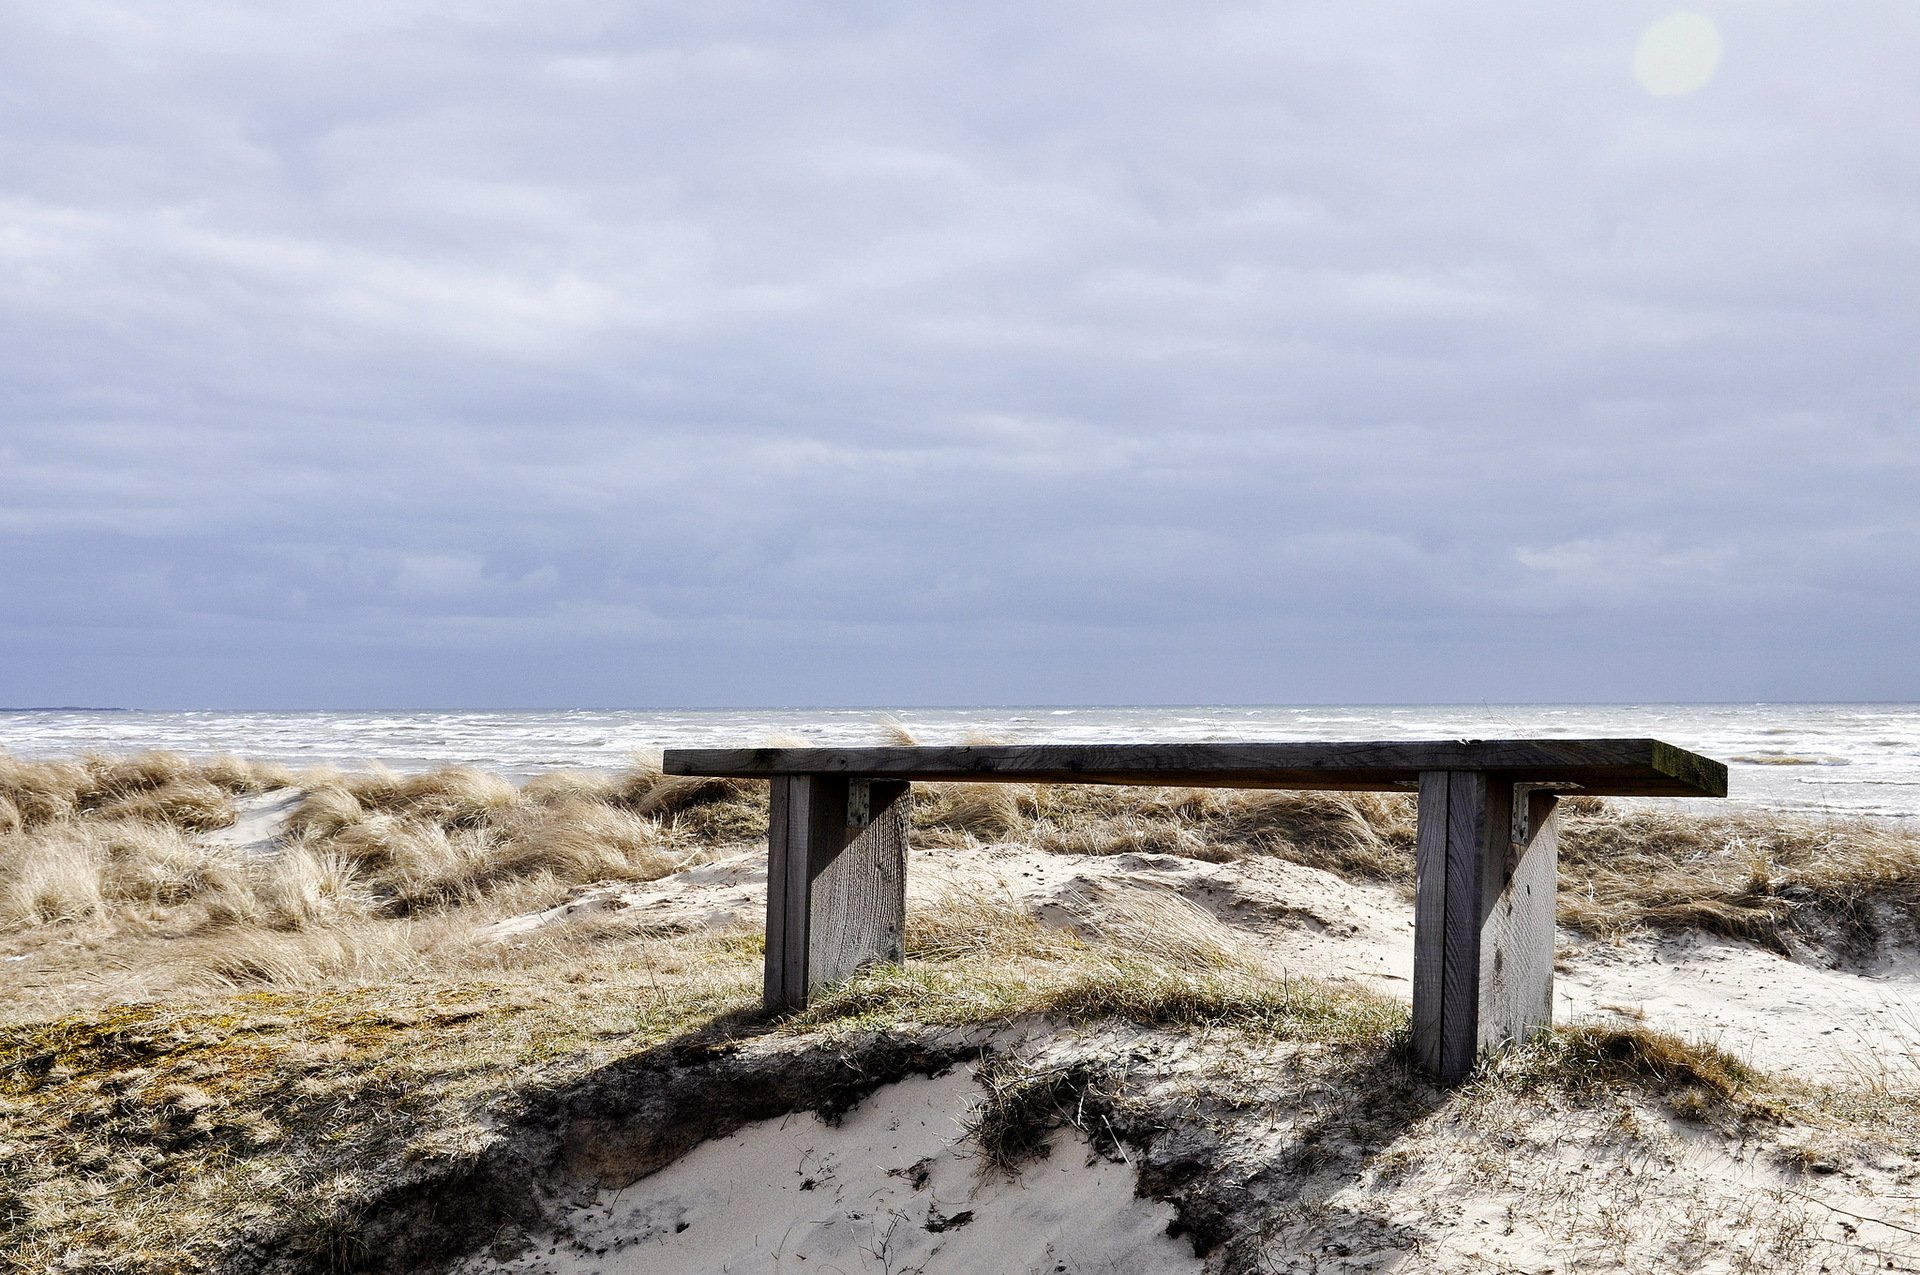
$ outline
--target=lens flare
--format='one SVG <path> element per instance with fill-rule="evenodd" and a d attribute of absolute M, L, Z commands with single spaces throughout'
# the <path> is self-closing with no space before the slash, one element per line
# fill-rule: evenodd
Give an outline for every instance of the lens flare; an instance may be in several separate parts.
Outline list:
<path fill-rule="evenodd" d="M 1679 10 L 1654 21 L 1641 36 L 1634 54 L 1633 71 L 1643 88 L 1651 95 L 1662 97 L 1690 93 L 1704 86 L 1713 76 L 1721 57 L 1721 38 L 1716 24 L 1703 14 Z"/>

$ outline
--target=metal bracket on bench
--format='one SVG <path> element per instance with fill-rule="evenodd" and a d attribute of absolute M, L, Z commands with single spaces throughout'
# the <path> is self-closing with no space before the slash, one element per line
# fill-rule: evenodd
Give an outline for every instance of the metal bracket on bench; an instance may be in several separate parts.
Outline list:
<path fill-rule="evenodd" d="M 855 778 L 848 781 L 847 816 L 847 826 L 852 829 L 864 829 L 871 823 L 871 783 L 869 779 Z"/>

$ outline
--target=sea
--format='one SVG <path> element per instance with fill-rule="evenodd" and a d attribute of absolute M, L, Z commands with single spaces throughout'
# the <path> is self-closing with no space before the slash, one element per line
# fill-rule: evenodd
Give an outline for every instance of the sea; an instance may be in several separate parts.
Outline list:
<path fill-rule="evenodd" d="M 1407 705 L 662 709 L 643 710 L 282 712 L 31 709 L 0 711 L 0 749 L 26 760 L 166 749 L 197 758 L 227 753 L 297 766 L 386 767 L 405 773 L 457 765 L 484 768 L 520 779 L 553 769 L 617 770 L 667 746 L 756 746 L 773 742 L 842 745 L 896 742 L 900 730 L 922 743 L 1019 742 L 1238 741 L 1654 737 L 1728 763 L 1732 800 L 1737 804 L 1849 818 L 1920 820 L 1920 703 L 1750 704 Z"/>

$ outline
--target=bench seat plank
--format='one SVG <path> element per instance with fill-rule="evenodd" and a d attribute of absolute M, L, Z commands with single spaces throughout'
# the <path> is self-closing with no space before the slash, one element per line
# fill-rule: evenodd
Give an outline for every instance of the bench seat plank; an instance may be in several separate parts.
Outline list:
<path fill-rule="evenodd" d="M 1728 791 L 1724 764 L 1654 739 L 1384 741 L 1351 743 L 1297 742 L 831 747 L 666 750 L 663 765 L 668 774 L 761 778 L 801 773 L 932 781 L 988 781 L 1341 790 L 1413 790 L 1424 771 L 1482 771 L 1520 783 L 1568 785 L 1574 791 L 1598 795 L 1721 797 Z"/>

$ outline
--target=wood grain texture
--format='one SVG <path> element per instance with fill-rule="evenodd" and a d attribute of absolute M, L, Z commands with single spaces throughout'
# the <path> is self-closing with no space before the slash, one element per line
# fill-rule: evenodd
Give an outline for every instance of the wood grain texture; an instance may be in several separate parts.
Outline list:
<path fill-rule="evenodd" d="M 848 979 L 870 963 L 902 961 L 904 954 L 905 881 L 910 799 L 906 782 L 872 781 L 865 812 L 842 810 L 838 836 L 843 848 L 828 854 L 831 838 L 817 844 L 811 886 L 807 986 L 808 995 Z M 864 815 L 864 825 L 849 815 Z"/>
<path fill-rule="evenodd" d="M 1552 1021 L 1552 995 L 1555 946 L 1555 903 L 1560 815 L 1556 794 L 1519 787 L 1511 794 L 1511 833 L 1498 870 L 1486 873 L 1487 892 L 1493 897 L 1481 924 L 1481 974 L 1479 988 L 1477 1047 L 1483 1051 L 1521 1040 Z"/>
<path fill-rule="evenodd" d="M 804 939 L 806 928 L 806 821 L 812 785 L 804 776 L 781 776 L 772 780 L 770 797 L 767 914 L 762 1001 L 770 1012 L 796 1008 L 805 1004 L 806 958 Z"/>
<path fill-rule="evenodd" d="M 1518 782 L 1573 784 L 1582 792 L 1606 795 L 1725 796 L 1727 774 L 1723 764 L 1652 739 L 1592 739 L 1584 740 L 1498 740 L 1078 745 L 1074 744 L 828 748 L 669 749 L 663 758 L 666 773 L 765 778 L 788 773 L 954 781 L 1053 782 L 1337 790 L 1396 790 L 1414 786 L 1426 771 L 1480 771 Z"/>
<path fill-rule="evenodd" d="M 1441 1025 L 1443 1006 L 1444 937 L 1446 932 L 1448 799 L 1450 794 L 1450 771 L 1432 771 L 1421 774 L 1418 801 L 1416 856 L 1415 943 L 1413 974 L 1413 1051 L 1416 1064 L 1429 1074 L 1438 1075 L 1442 1068 Z"/>
<path fill-rule="evenodd" d="M 1521 1039 L 1551 1022 L 1558 823 L 1557 797 L 1484 772 L 1454 771 L 1422 774 L 1417 834 L 1413 1046 L 1416 1063 L 1449 1084 L 1468 1075 L 1481 1053 Z"/>
<path fill-rule="evenodd" d="M 785 775 L 774 778 L 770 797 L 767 926 L 763 992 L 765 1007 L 775 1012 L 803 1007 L 818 990 L 844 980 L 869 963 L 901 960 L 904 951 L 905 873 L 909 801 L 906 782 L 877 780 L 867 785 L 866 823 L 857 826 L 850 804 L 850 780 L 841 776 Z"/>
<path fill-rule="evenodd" d="M 1472 1069 L 1481 1045 L 1479 1004 L 1486 968 L 1496 954 L 1485 950 L 1483 923 L 1498 900 L 1508 840 L 1513 783 L 1478 771 L 1450 772 L 1447 830 L 1447 912 L 1444 935 L 1440 1078 L 1449 1081 L 1459 1079 Z"/>

